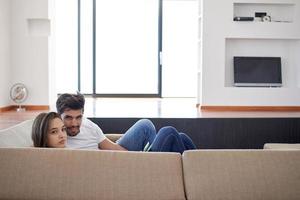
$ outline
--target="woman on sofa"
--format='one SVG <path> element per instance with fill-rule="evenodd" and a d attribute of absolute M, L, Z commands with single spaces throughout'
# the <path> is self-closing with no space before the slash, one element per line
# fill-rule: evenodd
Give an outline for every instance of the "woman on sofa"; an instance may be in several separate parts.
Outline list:
<path fill-rule="evenodd" d="M 64 148 L 66 147 L 67 137 L 66 128 L 60 117 L 58 113 L 52 112 L 48 112 L 50 113 L 42 113 L 37 116 L 34 121 L 32 127 L 32 138 L 34 147 L 43 147 L 60 148 Z"/>
<path fill-rule="evenodd" d="M 42 113 L 38 115 L 35 119 L 33 123 L 32 130 L 32 138 L 34 147 L 42 147 L 63 148 L 67 146 L 67 137 L 66 128 L 59 114 L 55 112 L 50 112 L 48 113 Z M 145 151 L 168 152 L 177 152 L 182 153 L 186 150 L 192 149 L 196 149 L 196 148 L 192 141 L 186 134 L 182 133 L 178 133 L 176 129 L 169 126 L 161 128 L 157 134 L 153 135 L 153 142 L 149 141 L 140 151 Z M 140 137 L 149 137 L 141 133 Z M 125 134 L 119 139 L 126 138 L 126 134 Z M 139 141 L 144 141 L 148 138 L 143 138 Z"/>

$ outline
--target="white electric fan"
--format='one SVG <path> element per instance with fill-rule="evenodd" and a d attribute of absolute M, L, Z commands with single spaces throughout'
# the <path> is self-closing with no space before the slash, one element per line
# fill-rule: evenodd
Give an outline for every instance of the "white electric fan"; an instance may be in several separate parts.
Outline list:
<path fill-rule="evenodd" d="M 15 102 L 18 106 L 17 110 L 18 112 L 22 111 L 25 111 L 25 108 L 22 108 L 21 104 L 27 99 L 28 95 L 28 90 L 24 84 L 20 83 L 17 83 L 13 85 L 10 90 L 10 97 L 14 103 Z"/>

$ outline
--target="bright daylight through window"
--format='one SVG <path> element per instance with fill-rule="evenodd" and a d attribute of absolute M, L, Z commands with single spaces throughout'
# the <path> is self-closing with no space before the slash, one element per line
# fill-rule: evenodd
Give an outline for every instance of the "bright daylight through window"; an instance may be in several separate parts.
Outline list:
<path fill-rule="evenodd" d="M 159 15 L 160 5 L 160 0 L 115 0 L 111 1 L 101 0 L 94 1 L 90 0 L 67 0 L 61 1 L 55 0 L 55 15 L 56 79 L 57 93 L 74 92 L 80 87 L 81 93 L 92 94 L 95 86 L 95 94 L 122 94 L 145 95 L 161 93 L 162 97 L 196 97 L 197 85 L 197 1 L 173 0 L 162 0 L 162 16 Z M 158 51 L 161 43 L 162 49 L 162 54 Z M 161 83 L 161 91 L 158 90 Z M 163 64 L 161 69 L 159 63 Z M 160 30 L 160 21 L 162 25 Z M 78 23 L 80 27 L 78 32 Z"/>

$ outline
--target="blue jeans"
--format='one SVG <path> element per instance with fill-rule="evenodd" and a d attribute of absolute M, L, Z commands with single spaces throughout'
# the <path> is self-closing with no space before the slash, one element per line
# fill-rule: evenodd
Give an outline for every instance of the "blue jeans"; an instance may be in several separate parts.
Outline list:
<path fill-rule="evenodd" d="M 117 142 L 120 145 L 130 151 L 142 151 L 147 143 L 149 143 L 151 147 L 150 151 L 176 152 L 183 153 L 184 150 L 195 149 L 197 148 L 192 141 L 187 135 L 183 133 L 179 133 L 174 127 L 169 126 L 161 128 L 156 135 L 156 129 L 154 125 L 150 120 L 146 119 L 142 119 L 137 122 L 129 129 L 126 132 Z"/>
<path fill-rule="evenodd" d="M 151 151 L 166 152 L 178 152 L 182 154 L 185 150 L 196 149 L 196 147 L 190 137 L 188 136 L 184 133 L 179 133 L 174 127 L 168 126 L 160 129 L 151 146 Z"/>

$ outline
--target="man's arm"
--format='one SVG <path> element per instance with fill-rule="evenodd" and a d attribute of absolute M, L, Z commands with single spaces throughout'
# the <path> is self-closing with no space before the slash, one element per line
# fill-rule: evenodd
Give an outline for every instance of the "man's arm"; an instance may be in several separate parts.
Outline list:
<path fill-rule="evenodd" d="M 106 138 L 107 139 L 105 139 L 100 143 L 99 144 L 99 148 L 102 150 L 117 150 L 122 151 L 126 151 L 128 150 L 124 148 L 118 144 L 113 142 Z"/>

